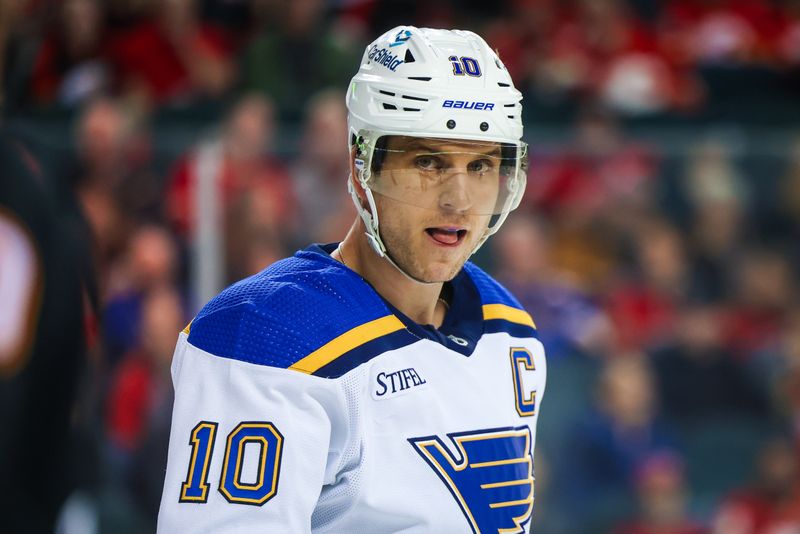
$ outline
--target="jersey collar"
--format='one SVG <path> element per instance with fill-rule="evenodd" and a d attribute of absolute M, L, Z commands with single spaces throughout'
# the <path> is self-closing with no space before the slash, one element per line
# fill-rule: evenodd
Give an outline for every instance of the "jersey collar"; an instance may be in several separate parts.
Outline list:
<path fill-rule="evenodd" d="M 455 352 L 468 356 L 472 354 L 483 332 L 483 319 L 482 304 L 479 291 L 467 272 L 462 268 L 453 280 L 448 282 L 452 296 L 449 308 L 446 313 L 442 324 L 438 329 L 432 325 L 422 325 L 413 321 L 380 295 L 369 282 L 329 255 L 337 248 L 338 243 L 314 244 L 301 251 L 320 255 L 320 261 L 329 262 L 357 277 L 383 300 L 387 307 L 405 326 L 408 331 L 420 338 L 436 342 Z"/>

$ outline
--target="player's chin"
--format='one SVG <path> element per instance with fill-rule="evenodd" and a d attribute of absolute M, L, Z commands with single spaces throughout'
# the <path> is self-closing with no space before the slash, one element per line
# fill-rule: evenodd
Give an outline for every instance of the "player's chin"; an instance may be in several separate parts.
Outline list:
<path fill-rule="evenodd" d="M 427 283 L 442 283 L 451 281 L 460 271 L 467 260 L 466 255 L 465 257 L 441 259 L 428 262 L 420 271 L 416 278 Z"/>

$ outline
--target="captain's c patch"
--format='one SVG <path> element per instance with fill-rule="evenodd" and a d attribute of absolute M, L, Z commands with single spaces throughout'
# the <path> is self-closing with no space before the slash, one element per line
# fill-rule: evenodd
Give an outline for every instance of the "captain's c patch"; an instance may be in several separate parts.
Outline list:
<path fill-rule="evenodd" d="M 531 519 L 534 499 L 534 487 L 533 464 L 531 453 L 531 432 L 528 426 L 448 434 L 453 450 L 438 436 L 410 438 L 409 442 L 434 471 L 454 497 L 474 533 L 523 533 L 525 524 Z"/>
<path fill-rule="evenodd" d="M 523 375 L 535 370 L 535 366 L 533 356 L 529 350 L 519 347 L 511 347 L 510 354 L 514 387 L 516 410 L 521 417 L 527 417 L 535 415 L 536 411 L 536 389 L 529 389 L 524 386 Z"/>

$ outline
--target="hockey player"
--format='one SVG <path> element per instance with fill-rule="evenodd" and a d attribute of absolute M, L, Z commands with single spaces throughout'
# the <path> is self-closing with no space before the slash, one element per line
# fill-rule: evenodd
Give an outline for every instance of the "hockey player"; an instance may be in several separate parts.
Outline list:
<path fill-rule="evenodd" d="M 351 157 L 350 189 L 360 217 L 340 244 L 313 245 L 228 288 L 206 305 L 179 337 L 172 367 L 175 397 L 167 471 L 159 519 L 160 532 L 334 532 L 341 533 L 440 532 L 522 532 L 529 528 L 534 498 L 533 453 L 536 421 L 545 383 L 545 359 L 532 320 L 510 293 L 467 260 L 518 206 L 526 181 L 526 145 L 522 143 L 521 96 L 496 54 L 473 32 L 397 27 L 368 46 L 347 93 Z"/>

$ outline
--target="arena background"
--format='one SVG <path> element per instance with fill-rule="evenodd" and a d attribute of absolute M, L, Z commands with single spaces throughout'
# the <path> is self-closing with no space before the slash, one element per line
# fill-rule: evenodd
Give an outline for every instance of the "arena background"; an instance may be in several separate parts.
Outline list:
<path fill-rule="evenodd" d="M 535 319 L 549 357 L 548 389 L 541 405 L 536 456 L 536 501 L 532 531 L 544 534 L 788 533 L 800 531 L 800 297 L 800 0 L 507 0 L 503 1 L 297 0 L 0 0 L 0 34 L 4 35 L 2 129 L 28 147 L 59 199 L 75 199 L 77 210 L 59 214 L 83 221 L 91 276 L 86 323 L 90 346 L 72 416 L 69 498 L 62 509 L 58 532 L 153 532 L 162 486 L 171 403 L 169 364 L 175 337 L 209 295 L 310 242 L 340 240 L 355 215 L 344 187 L 347 173 L 344 90 L 368 41 L 397 24 L 474 29 L 496 48 L 524 95 L 525 138 L 532 154 L 528 190 L 522 205 L 475 259 L 514 291 Z"/>

